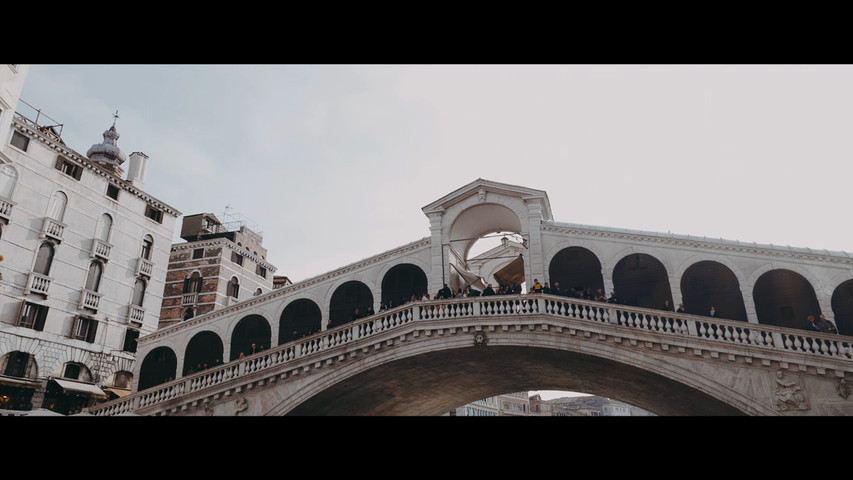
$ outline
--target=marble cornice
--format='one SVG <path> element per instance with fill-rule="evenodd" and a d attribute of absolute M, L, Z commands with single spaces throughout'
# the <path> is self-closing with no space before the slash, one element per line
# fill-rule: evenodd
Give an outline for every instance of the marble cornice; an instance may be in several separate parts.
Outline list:
<path fill-rule="evenodd" d="M 109 172 L 104 171 L 95 164 L 79 153 L 47 136 L 38 130 L 20 122 L 16 118 L 13 122 L 16 129 L 37 140 L 51 149 L 67 158 L 76 162 L 88 169 L 93 173 L 102 177 L 112 184 L 121 188 L 137 196 L 156 208 L 160 209 L 174 217 L 182 215 L 180 211 L 134 187 L 131 183 L 124 180 Z"/>
<path fill-rule="evenodd" d="M 684 247 L 726 251 L 754 255 L 761 255 L 771 257 L 783 257 L 787 258 L 849 265 L 853 265 L 853 258 L 837 255 L 802 252 L 778 248 L 766 247 L 722 240 L 718 242 L 697 238 L 682 238 L 640 233 L 633 233 L 625 231 L 601 230 L 580 227 L 542 224 L 541 231 L 602 238 L 610 238 L 635 242 L 656 243 Z"/>
<path fill-rule="evenodd" d="M 431 245 L 431 237 L 426 237 L 420 240 L 346 266 L 319 276 L 286 286 L 221 309 L 157 330 L 149 335 L 138 339 L 138 343 L 144 343 L 162 337 L 171 335 L 178 331 L 221 317 L 226 316 L 262 303 L 282 297 L 318 284 L 323 283 L 356 270 L 423 248 Z M 196 246 L 203 242 L 198 242 Z"/>
<path fill-rule="evenodd" d="M 190 250 L 201 247 L 216 246 L 224 246 L 229 248 L 250 259 L 256 263 L 262 265 L 271 273 L 275 272 L 277 268 L 259 256 L 255 255 L 244 247 L 238 245 L 226 238 L 220 237 L 211 239 L 201 240 L 177 244 L 172 244 L 171 251 Z"/>

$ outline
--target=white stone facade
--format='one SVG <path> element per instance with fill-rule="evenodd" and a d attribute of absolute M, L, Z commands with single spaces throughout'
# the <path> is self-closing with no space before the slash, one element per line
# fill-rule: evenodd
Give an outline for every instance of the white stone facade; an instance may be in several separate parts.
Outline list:
<path fill-rule="evenodd" d="M 122 386 L 126 378 L 116 379 L 116 373 L 132 374 L 135 358 L 135 337 L 150 334 L 157 328 L 171 241 L 179 211 L 136 188 L 131 182 L 110 171 L 64 144 L 56 132 L 45 129 L 22 113 L 14 116 L 4 108 L 0 166 L 7 174 L 0 200 L 5 207 L 0 219 L 0 274 L 0 376 L 4 375 L 10 352 L 21 352 L 31 355 L 25 381 L 37 383 L 34 404 L 50 379 L 66 377 L 66 365 L 73 364 L 82 369 L 74 379 L 101 387 Z M 24 80 L 0 77 L 2 92 L 21 92 L 4 83 Z M 32 311 L 42 312 L 34 324 L 21 318 Z M 52 259 L 44 272 L 40 271 L 44 259 L 51 256 L 38 253 L 52 250 Z M 17 98 L 5 98 L 3 103 L 17 105 Z M 100 141 L 100 132 L 92 132 L 95 145 Z"/>

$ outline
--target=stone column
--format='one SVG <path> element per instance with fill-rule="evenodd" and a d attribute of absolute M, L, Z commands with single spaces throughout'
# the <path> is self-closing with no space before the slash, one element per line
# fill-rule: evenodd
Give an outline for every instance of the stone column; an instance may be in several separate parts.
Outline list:
<path fill-rule="evenodd" d="M 524 200 L 528 210 L 528 216 L 522 224 L 524 229 L 526 225 L 527 232 L 520 232 L 527 238 L 527 249 L 524 256 L 525 280 L 528 286 L 528 292 L 531 287 L 534 279 L 539 279 L 543 282 L 547 275 L 543 263 L 542 240 L 540 227 L 541 223 L 542 213 L 540 201 L 539 197 L 525 197 Z"/>
<path fill-rule="evenodd" d="M 431 245 L 430 249 L 431 263 L 431 270 L 427 272 L 428 284 L 428 291 L 432 294 L 442 288 L 444 282 L 448 276 L 449 272 L 447 272 L 448 264 L 447 257 L 448 253 L 442 231 L 442 221 L 445 210 L 442 208 L 439 210 L 427 213 L 430 223 L 430 229 Z"/>
<path fill-rule="evenodd" d="M 759 322 L 757 317 L 757 313 L 753 296 L 752 292 L 754 285 L 741 285 L 741 294 L 743 298 L 745 308 L 747 316 L 748 323 L 758 324 Z"/>

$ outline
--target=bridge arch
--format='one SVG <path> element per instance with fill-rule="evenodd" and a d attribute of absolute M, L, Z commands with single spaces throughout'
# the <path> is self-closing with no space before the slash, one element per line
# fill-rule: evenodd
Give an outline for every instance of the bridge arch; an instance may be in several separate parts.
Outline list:
<path fill-rule="evenodd" d="M 594 294 L 598 289 L 605 290 L 601 264 L 599 257 L 588 248 L 579 246 L 569 246 L 560 250 L 551 258 L 549 264 L 548 277 L 550 284 L 559 283 L 562 290 L 569 289 L 575 290 L 589 287 Z M 609 293 L 605 291 L 605 296 Z"/>
<path fill-rule="evenodd" d="M 143 390 L 166 382 L 176 378 L 177 370 L 177 357 L 174 351 L 170 347 L 162 346 L 154 349 L 145 356 L 139 369 L 139 375 L 137 391 Z"/>
<path fill-rule="evenodd" d="M 419 295 L 428 291 L 428 280 L 426 272 L 422 264 L 418 265 L 420 262 L 415 259 L 411 260 L 407 259 L 402 263 L 390 264 L 386 266 L 380 274 L 381 282 L 381 296 L 380 301 L 387 304 L 389 300 L 393 302 L 393 306 L 398 306 L 402 304 L 401 299 L 409 300 L 414 295 Z"/>
<path fill-rule="evenodd" d="M 853 278 L 842 283 L 835 288 L 831 297 L 831 306 L 838 332 L 843 335 L 853 335 Z"/>
<path fill-rule="evenodd" d="M 184 355 L 182 376 L 184 376 L 222 363 L 224 356 L 224 349 L 223 342 L 220 336 L 212 331 L 207 330 L 198 333 L 193 336 L 187 344 Z"/>
<path fill-rule="evenodd" d="M 613 285 L 615 291 L 621 302 L 627 305 L 648 308 L 661 309 L 666 301 L 673 305 L 672 291 L 667 270 L 662 261 L 648 253 L 633 252 L 622 257 L 615 265 L 612 270 Z"/>
<path fill-rule="evenodd" d="M 792 328 L 806 329 L 806 316 L 812 315 L 816 317 L 821 314 L 820 306 L 812 283 L 800 273 L 786 268 L 777 268 L 768 270 L 759 276 L 753 285 L 753 294 L 758 322 L 761 324 Z"/>
<path fill-rule="evenodd" d="M 708 315 L 710 308 L 714 307 L 718 317 L 748 322 L 747 313 L 739 280 L 730 267 L 714 260 L 699 260 L 688 267 L 679 275 L 682 300 L 683 305 L 688 313 L 700 315 Z"/>
<path fill-rule="evenodd" d="M 322 311 L 315 301 L 307 298 L 298 298 L 288 303 L 282 312 L 279 318 L 279 324 L 278 345 L 284 344 L 310 334 L 320 331 L 322 327 Z"/>
<path fill-rule="evenodd" d="M 257 314 L 250 314 L 243 317 L 235 326 L 230 336 L 231 341 L 230 346 L 230 353 L 229 360 L 239 359 L 241 354 L 248 356 L 261 350 L 265 350 L 271 348 L 271 327 L 269 322 L 264 316 Z"/>
<path fill-rule="evenodd" d="M 328 328 L 339 326 L 351 322 L 356 308 L 363 315 L 368 306 L 373 306 L 373 290 L 369 287 L 364 278 L 358 279 L 352 278 L 338 282 L 334 288 L 329 290 L 333 293 L 328 301 L 329 311 Z"/>
<path fill-rule="evenodd" d="M 471 248 L 479 239 L 490 233 L 503 232 L 511 232 L 521 234 L 527 233 L 523 229 L 521 218 L 525 218 L 526 214 L 521 203 L 510 197 L 501 197 L 496 201 L 488 201 L 470 204 L 466 202 L 458 205 L 459 210 L 450 220 L 446 232 L 448 245 L 463 257 L 461 258 L 467 259 Z"/>

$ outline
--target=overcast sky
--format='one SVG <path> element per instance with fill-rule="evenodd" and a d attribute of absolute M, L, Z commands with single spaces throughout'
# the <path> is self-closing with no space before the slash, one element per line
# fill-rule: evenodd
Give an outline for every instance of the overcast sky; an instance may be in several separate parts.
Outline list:
<path fill-rule="evenodd" d="M 31 65 L 21 98 L 62 124 L 65 143 L 82 155 L 102 138 L 117 111 L 118 146 L 127 154 L 138 150 L 150 157 L 146 183 L 148 193 L 188 215 L 201 212 L 241 214 L 257 224 L 276 273 L 297 282 L 430 235 L 423 206 L 479 178 L 547 191 L 556 221 L 773 244 L 853 252 L 853 228 L 849 220 L 853 140 L 853 65 L 129 65 Z"/>

